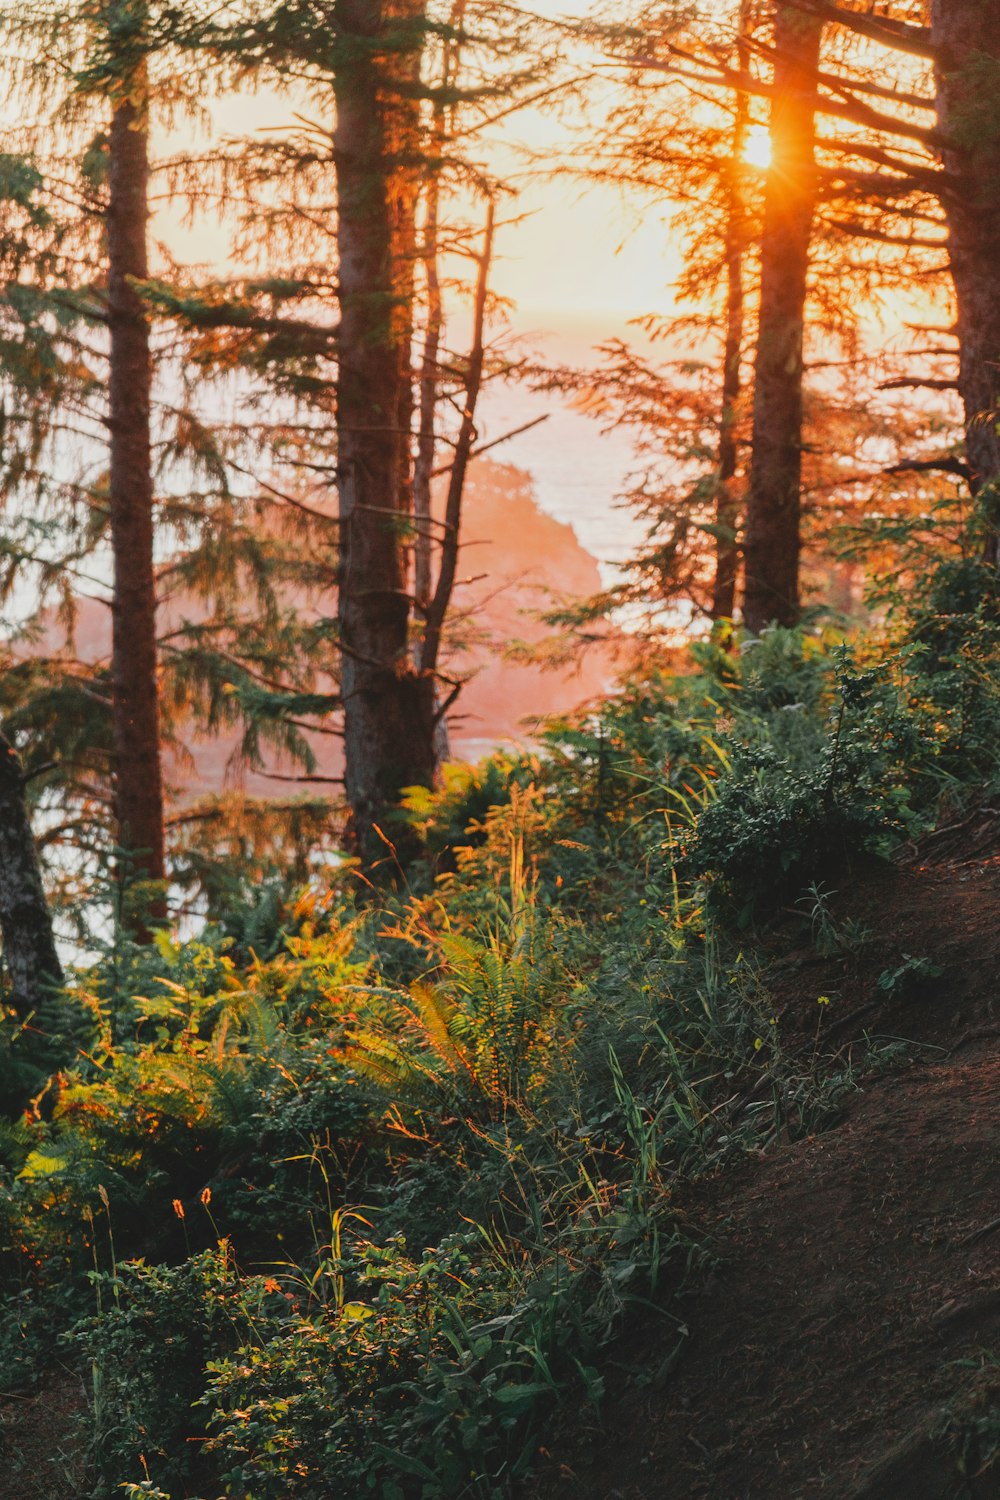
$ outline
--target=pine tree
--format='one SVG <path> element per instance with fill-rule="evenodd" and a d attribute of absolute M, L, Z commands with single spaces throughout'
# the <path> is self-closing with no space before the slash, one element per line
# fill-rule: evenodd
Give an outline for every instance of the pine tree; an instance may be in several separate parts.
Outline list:
<path fill-rule="evenodd" d="M 340 0 L 334 13 L 342 58 L 334 73 L 340 323 L 337 342 L 337 475 L 339 527 L 338 611 L 347 795 L 351 816 L 350 840 L 367 864 L 376 861 L 388 838 L 381 826 L 406 785 L 431 785 L 434 773 L 434 678 L 412 666 L 409 647 L 410 613 L 406 557 L 409 523 L 410 350 L 416 216 L 414 87 L 425 21 L 422 4 Z"/>
<path fill-rule="evenodd" d="M 96 835 L 120 848 L 136 936 L 163 912 L 165 818 L 160 749 L 193 722 L 210 732 L 242 726 L 243 759 L 259 765 L 261 737 L 309 764 L 311 754 L 298 726 L 257 714 L 255 694 L 315 686 L 315 642 L 279 598 L 278 583 L 316 584 L 317 566 L 302 535 L 317 523 L 304 513 L 275 522 L 275 497 L 240 489 L 238 471 L 260 451 L 264 423 L 210 420 L 199 414 L 196 384 L 208 352 L 186 369 L 156 318 L 148 250 L 151 173 L 175 196 L 204 187 L 201 160 L 150 161 L 150 128 L 193 104 L 223 72 L 197 43 L 205 25 L 198 8 L 110 0 L 100 6 L 33 5 L 2 22 L 11 48 L 9 88 L 39 106 L 36 122 L 13 133 L 0 177 L 6 207 L 0 328 L 9 437 L 5 450 L 4 587 L 32 586 L 42 606 L 58 601 L 68 643 L 45 657 L 30 640 L 12 645 L 0 692 L 8 729 L 51 765 L 31 783 L 49 840 L 60 834 L 93 863 Z M 79 592 L 103 597 L 108 576 L 113 627 L 109 668 L 75 660 L 72 639 Z M 38 616 L 31 629 L 53 634 L 52 613 Z"/>
<path fill-rule="evenodd" d="M 722 159 L 710 110 L 727 107 L 738 122 L 742 100 L 771 109 L 774 162 L 762 175 L 767 201 L 761 218 L 743 213 L 745 282 L 737 304 L 751 326 L 757 321 L 752 468 L 745 543 L 748 571 L 745 618 L 759 628 L 771 618 L 797 618 L 802 527 L 805 350 L 801 347 L 808 301 L 812 347 L 821 338 L 839 340 L 847 360 L 861 369 L 852 308 L 887 287 L 941 276 L 942 218 L 933 197 L 939 179 L 928 157 L 939 139 L 920 117 L 927 103 L 921 94 L 882 81 L 879 64 L 846 33 L 832 29 L 821 59 L 819 31 L 837 8 L 798 0 L 773 8 L 771 33 L 745 12 L 700 17 L 693 27 L 655 11 L 638 38 L 625 36 L 618 50 L 635 63 L 649 99 L 649 78 L 663 75 L 662 92 L 668 101 L 690 88 L 686 120 L 676 103 L 647 111 L 632 133 L 630 165 L 645 187 L 663 179 L 665 193 L 683 204 L 672 223 L 687 229 L 684 291 L 726 287 L 735 244 L 726 227 L 724 177 L 709 165 Z M 680 558 L 687 576 L 698 575 L 687 559 L 704 519 L 705 486 L 665 499 L 661 560 L 675 577 Z M 870 366 L 871 401 L 882 399 L 878 391 L 923 384 L 946 389 L 949 381 L 884 370 Z M 717 184 L 693 229 L 685 201 L 703 202 L 697 176 Z M 733 306 L 718 298 L 715 328 L 731 329 Z M 662 429 L 668 433 L 680 396 L 666 393 Z M 659 334 L 682 334 L 684 323 L 654 320 Z M 760 286 L 755 285 L 750 263 L 760 240 Z M 913 474 L 925 472 L 930 459 L 914 453 Z M 807 39 L 809 56 L 796 58 L 797 39 Z M 695 423 L 692 448 L 702 448 L 701 426 Z M 821 137 L 811 146 L 817 118 L 823 119 Z M 796 106 L 796 82 L 807 90 Z M 716 524 L 712 532 L 724 538 L 727 528 Z M 652 388 L 648 370 L 638 377 Z"/>
<path fill-rule="evenodd" d="M 455 5 L 439 13 L 414 0 L 317 5 L 285 0 L 206 36 L 205 47 L 281 84 L 292 76 L 309 91 L 319 123 L 240 152 L 232 174 L 272 195 L 265 207 L 249 205 L 244 224 L 260 255 L 264 275 L 182 297 L 165 293 L 158 302 L 193 333 L 209 330 L 231 349 L 243 369 L 294 405 L 308 430 L 301 445 L 286 441 L 279 456 L 293 486 L 310 475 L 312 504 L 325 508 L 323 485 L 336 490 L 337 516 L 325 549 L 336 568 L 335 674 L 343 736 L 349 843 L 366 868 L 396 868 L 415 847 L 395 811 L 405 786 L 433 782 L 442 749 L 441 721 L 458 685 L 441 667 L 444 624 L 456 573 L 462 493 L 476 434 L 475 411 L 486 355 L 483 339 L 493 232 L 490 209 L 484 249 L 474 248 L 475 230 L 454 223 L 446 229 L 450 248 L 477 263 L 473 349 L 462 358 L 443 348 L 440 279 L 442 181 L 472 185 L 479 199 L 493 197 L 489 175 L 454 146 L 451 131 L 461 110 L 464 134 L 474 136 L 476 111 L 509 107 L 512 90 L 523 86 L 531 70 L 505 69 L 525 29 L 515 8 Z M 453 446 L 447 512 L 441 524 L 430 512 L 430 485 L 441 440 Z M 454 437 L 438 430 L 442 398 L 457 395 L 462 413 Z M 279 242 L 295 226 L 300 263 L 281 262 Z M 423 267 L 426 322 L 416 333 Z M 459 58 L 475 60 L 468 78 L 458 70 Z M 324 209 L 335 198 L 336 218 Z"/>
<path fill-rule="evenodd" d="M 941 163 L 946 179 L 941 196 L 948 223 L 948 265 L 954 287 L 959 350 L 958 384 L 966 419 L 965 451 L 972 491 L 981 495 L 985 509 L 987 561 L 1000 570 L 1000 290 L 996 272 L 1000 259 L 1000 109 L 996 103 L 1000 77 L 1000 5 L 979 0 L 933 0 L 929 41 L 935 68 L 937 122 L 942 139 Z"/>
<path fill-rule="evenodd" d="M 965 460 L 960 466 L 951 453 L 915 462 L 916 469 L 963 473 L 981 503 L 986 558 L 995 566 L 1000 560 L 1000 526 L 995 496 L 1000 467 L 996 415 L 1000 401 L 1000 303 L 994 270 L 998 248 L 996 144 L 1000 134 L 993 97 L 1000 60 L 997 31 L 1000 14 L 993 0 L 935 0 L 929 5 L 889 7 L 877 16 L 823 0 L 795 0 L 800 11 L 865 43 L 883 70 L 893 54 L 934 66 L 931 93 L 868 85 L 870 91 L 891 102 L 877 109 L 859 102 L 848 83 L 839 103 L 842 114 L 868 126 L 873 136 L 863 154 L 872 167 L 854 174 L 873 203 L 913 201 L 912 222 L 939 223 L 931 204 L 943 210 L 945 233 L 922 241 L 944 253 L 937 269 L 947 273 L 953 292 L 958 342 L 956 380 L 935 369 L 921 371 L 899 382 L 937 390 L 955 387 L 961 396 L 965 422 Z M 885 228 L 867 223 L 860 232 L 889 239 Z M 919 117 L 933 109 L 937 124 L 929 126 Z M 947 349 L 935 348 L 935 360 L 948 355 Z M 909 242 L 921 243 L 919 230 Z"/>
<path fill-rule="evenodd" d="M 113 558 L 111 697 L 115 759 L 115 811 L 118 841 L 133 875 L 161 886 L 165 878 L 163 785 L 161 759 L 157 661 L 157 594 L 154 573 L 154 504 L 151 427 L 152 366 L 148 317 L 137 286 L 148 278 L 149 171 L 147 37 L 148 5 L 131 0 L 112 6 L 99 20 L 125 64 L 111 84 L 106 203 L 110 539 Z M 162 919 L 166 907 L 162 894 L 153 898 L 149 916 Z"/>
<path fill-rule="evenodd" d="M 42 884 L 40 868 L 26 806 L 24 774 L 14 748 L 0 735 L 0 931 L 3 937 L 3 955 L 10 982 L 10 1004 L 23 1023 L 51 1002 L 51 992 L 63 983 L 63 973 L 55 943 L 51 919 Z"/>
<path fill-rule="evenodd" d="M 810 249 L 818 190 L 814 142 L 822 25 L 815 18 L 779 3 L 775 15 L 773 97 L 769 126 L 772 153 L 765 199 L 761 244 L 760 297 L 754 379 L 752 450 L 744 548 L 744 624 L 755 633 L 772 621 L 787 626 L 799 619 L 799 566 L 801 535 L 802 388 L 805 320 Z"/>
<path fill-rule="evenodd" d="M 87 115 L 99 131 L 83 154 L 85 203 L 74 227 L 94 240 L 100 222 L 103 266 L 92 267 L 90 287 L 59 285 L 57 266 L 48 286 L 37 285 L 39 295 L 49 292 L 49 313 L 37 316 L 36 332 L 48 337 L 49 360 L 64 367 L 64 394 L 73 402 L 87 399 L 91 420 L 95 379 L 92 363 L 74 380 L 67 366 L 91 331 L 103 326 L 107 335 L 107 505 L 112 566 L 112 653 L 109 677 L 109 703 L 112 723 L 114 805 L 118 844 L 133 879 L 152 884 L 149 916 L 163 915 L 164 829 L 156 657 L 153 492 L 150 420 L 151 364 L 148 319 L 135 284 L 148 275 L 147 226 L 149 216 L 148 93 L 149 6 L 140 0 L 111 0 L 67 12 L 65 7 L 30 7 L 5 21 L 6 36 L 22 47 L 39 46 L 44 38 L 72 79 L 65 101 L 67 114 Z M 64 315 L 65 339 L 51 321 L 56 303 Z M 18 284 L 8 280 L 8 297 L 17 311 Z M 136 916 L 137 932 L 145 931 L 145 917 Z M 13 78 L 25 83 L 25 71 L 19 68 Z"/>
<path fill-rule="evenodd" d="M 113 781 L 117 842 L 132 878 L 148 886 L 149 916 L 163 916 L 164 826 L 156 656 L 153 490 L 150 414 L 152 373 L 148 319 L 136 285 L 148 276 L 149 163 L 148 148 L 149 96 L 148 54 L 151 46 L 151 8 L 144 0 L 105 0 L 102 4 L 74 7 L 32 6 L 5 21 L 7 37 L 22 47 L 48 45 L 72 78 L 65 101 L 68 113 L 87 116 L 98 131 L 84 157 L 85 182 L 93 195 L 83 210 L 83 221 L 101 222 L 101 268 L 90 284 L 87 309 L 77 303 L 77 339 L 86 327 L 106 327 L 108 387 L 107 428 L 107 502 L 112 563 L 112 651 L 109 680 L 114 758 Z M 70 287 L 54 289 L 68 311 Z M 13 78 L 25 83 L 25 71 L 19 68 Z M 144 931 L 144 917 L 137 916 L 137 931 Z M 66 357 L 53 342 L 54 357 Z"/>

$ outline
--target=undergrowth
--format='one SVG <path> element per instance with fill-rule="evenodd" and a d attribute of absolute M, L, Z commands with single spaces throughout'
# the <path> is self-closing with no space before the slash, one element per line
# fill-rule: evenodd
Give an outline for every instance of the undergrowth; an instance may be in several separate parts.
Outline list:
<path fill-rule="evenodd" d="M 406 894 L 357 906 L 348 883 L 249 898 L 184 941 L 165 933 L 147 950 L 117 940 L 69 986 L 81 1024 L 76 1064 L 50 1078 L 0 1133 L 1 1353 L 8 1382 L 27 1389 L 56 1358 L 84 1371 L 93 1398 L 86 1431 L 91 1495 L 301 1497 L 372 1494 L 391 1500 L 507 1497 L 533 1468 L 541 1429 L 559 1403 L 599 1408 L 603 1351 L 632 1310 L 660 1321 L 668 1350 L 684 1343 L 684 1287 L 705 1258 L 676 1206 L 677 1185 L 771 1142 L 820 1129 L 879 1056 L 827 1044 L 824 995 L 786 1038 L 751 933 L 782 902 L 822 955 L 863 946 L 865 930 L 835 926 L 825 893 L 857 857 L 879 857 L 997 776 L 996 640 L 958 592 L 946 627 L 911 630 L 901 650 L 775 629 L 733 653 L 710 641 L 695 647 L 686 674 L 649 673 L 588 717 L 551 726 L 541 750 L 450 770 L 438 792 L 413 792 L 408 811 L 428 854 Z M 33 1042 L 10 1024 L 2 1039 L 11 1077 Z M 921 981 L 916 959 L 884 977 L 887 994 Z"/>

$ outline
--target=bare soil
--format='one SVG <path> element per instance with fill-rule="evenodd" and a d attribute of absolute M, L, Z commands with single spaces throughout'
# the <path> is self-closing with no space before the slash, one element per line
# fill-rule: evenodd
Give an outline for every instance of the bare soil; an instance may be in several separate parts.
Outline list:
<path fill-rule="evenodd" d="M 34 1394 L 0 1396 L 0 1500 L 79 1500 L 85 1469 L 79 1422 L 87 1406 L 87 1396 L 81 1380 L 68 1372 L 54 1372 L 43 1387 Z"/>
<path fill-rule="evenodd" d="M 677 1324 L 646 1315 L 621 1338 L 606 1369 L 608 1397 L 598 1423 L 552 1437 L 542 1472 L 526 1491 L 537 1500 L 709 1500 L 993 1500 L 1000 1492 L 1000 821 L 986 812 L 908 852 L 898 865 L 857 872 L 834 902 L 837 921 L 865 922 L 872 933 L 857 951 L 821 960 L 803 937 L 803 920 L 786 914 L 764 938 L 779 1025 L 806 1038 L 816 1023 L 818 994 L 830 995 L 828 1036 L 847 1042 L 863 1030 L 917 1040 L 916 1062 L 862 1084 L 832 1129 L 773 1149 L 691 1189 L 681 1205 L 691 1230 L 711 1252 L 714 1268 L 679 1304 L 690 1333 L 670 1369 Z M 907 959 L 929 959 L 941 975 L 908 977 L 889 995 L 878 980 Z"/>

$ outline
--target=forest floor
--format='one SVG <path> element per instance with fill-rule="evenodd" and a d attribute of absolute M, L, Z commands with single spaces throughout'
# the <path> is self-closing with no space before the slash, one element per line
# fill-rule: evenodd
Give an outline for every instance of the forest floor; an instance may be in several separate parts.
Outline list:
<path fill-rule="evenodd" d="M 823 960 L 811 948 L 789 953 L 789 926 L 771 930 L 768 977 L 780 1026 L 806 1032 L 816 1024 L 817 997 L 827 993 L 830 1028 L 846 1039 L 864 1031 L 915 1041 L 910 1063 L 861 1082 L 830 1129 L 764 1152 L 684 1191 L 677 1206 L 690 1234 L 710 1253 L 711 1272 L 692 1278 L 678 1305 L 689 1333 L 673 1363 L 677 1323 L 642 1313 L 609 1353 L 606 1402 L 592 1428 L 553 1432 L 545 1471 L 526 1490 L 536 1500 L 788 1500 L 821 1495 L 837 1500 L 982 1500 L 1000 1495 L 1000 820 L 983 813 L 909 851 L 892 869 L 869 870 L 852 881 L 849 901 L 834 901 L 836 919 L 864 922 L 871 934 L 858 953 Z M 905 972 L 889 996 L 877 979 L 906 966 L 906 958 L 929 960 L 941 973 Z"/>
<path fill-rule="evenodd" d="M 784 1042 L 807 1055 L 814 1045 L 821 994 L 824 1049 L 850 1048 L 864 1034 L 913 1044 L 882 1073 L 860 1077 L 832 1123 L 818 1133 L 782 1141 L 678 1192 L 676 1210 L 686 1233 L 707 1252 L 705 1264 L 668 1303 L 670 1319 L 638 1312 L 604 1361 L 607 1397 L 594 1419 L 566 1411 L 545 1442 L 542 1471 L 523 1491 L 532 1500 L 857 1500 L 1000 1500 L 1000 815 L 982 813 L 910 850 L 893 865 L 857 871 L 830 902 L 836 929 L 856 939 L 828 958 L 819 957 L 802 918 L 790 913 L 768 930 L 759 959 Z M 65 1435 L 88 1403 L 82 1384 L 66 1370 L 31 1397 L 0 1397 L 0 1500 L 69 1500 L 78 1493 L 83 1454 Z M 688 1331 L 676 1358 L 678 1313 Z"/>
<path fill-rule="evenodd" d="M 0 1500 L 77 1500 L 84 1492 L 86 1457 L 81 1420 L 88 1407 L 88 1393 L 79 1377 L 68 1370 L 55 1370 L 36 1393 L 24 1395 L 0 1394 Z"/>

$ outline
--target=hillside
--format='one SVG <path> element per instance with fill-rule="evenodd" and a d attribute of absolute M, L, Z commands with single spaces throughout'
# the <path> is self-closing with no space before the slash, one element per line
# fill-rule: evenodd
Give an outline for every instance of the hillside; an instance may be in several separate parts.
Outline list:
<path fill-rule="evenodd" d="M 661 1290 L 659 1316 L 639 1306 L 601 1360 L 607 1397 L 588 1417 L 565 1410 L 539 1442 L 539 1470 L 520 1492 L 537 1500 L 766 1500 L 828 1495 L 833 1500 L 988 1500 L 1000 1494 L 1000 1364 L 1000 1120 L 1000 1022 L 996 1016 L 1000 939 L 994 916 L 1000 894 L 1000 826 L 993 812 L 981 812 L 895 861 L 858 870 L 830 905 L 826 918 L 840 933 L 861 934 L 859 946 L 824 957 L 805 944 L 798 912 L 771 925 L 761 953 L 778 1023 L 799 1050 L 809 1051 L 817 994 L 830 992 L 825 1043 L 836 1042 L 848 1070 L 826 1119 L 792 1142 L 786 1125 L 764 1147 L 678 1190 L 673 1209 L 687 1239 L 705 1253 L 691 1272 Z M 0 1404 L 1 1500 L 72 1500 L 85 1470 L 76 1422 L 85 1417 L 89 1398 L 83 1380 L 63 1364 L 34 1396 L 8 1395 Z M 862 1031 L 888 1048 L 884 1072 L 850 1075 L 851 1058 Z M 730 1102 L 734 1121 L 753 1101 L 737 1093 Z M 883 979 L 906 969 L 892 994 Z"/>
<path fill-rule="evenodd" d="M 407 813 L 424 849 L 404 888 L 359 896 L 349 864 L 312 880 L 234 881 L 198 932 L 111 943 L 71 974 L 52 1021 L 12 1032 L 1 1058 L 10 1114 L 0 1134 L 0 1352 L 5 1364 L 2 1500 L 318 1500 L 335 1493 L 393 1500 L 666 1500 L 794 1500 L 825 1492 L 841 1500 L 983 1500 L 999 1474 L 997 1127 L 994 1123 L 1000 819 L 994 808 L 998 699 L 978 662 L 994 650 L 992 625 L 973 618 L 959 659 L 776 629 L 730 653 L 725 638 L 692 646 L 686 672 L 651 671 L 583 718 L 550 726 L 539 750 L 449 768 L 438 789 L 411 797 Z"/>
<path fill-rule="evenodd" d="M 798 1500 L 821 1494 L 833 1500 L 987 1500 L 1000 1494 L 1000 1115 L 1000 1021 L 998 1017 L 1000 830 L 995 812 L 981 812 L 900 858 L 851 880 L 832 906 L 834 922 L 866 922 L 870 934 L 859 951 L 823 960 L 810 947 L 788 953 L 789 921 L 768 933 L 770 983 L 779 1025 L 809 1032 L 819 994 L 830 994 L 828 1044 L 835 1035 L 849 1064 L 855 1037 L 906 1043 L 905 1056 L 880 1075 L 853 1079 L 828 1123 L 789 1143 L 787 1130 L 742 1162 L 681 1191 L 676 1205 L 687 1234 L 706 1251 L 710 1269 L 692 1274 L 658 1320 L 642 1311 L 607 1357 L 609 1396 L 589 1433 L 559 1434 L 545 1477 L 525 1494 L 595 1500 Z M 897 973 L 897 994 L 887 993 L 885 976 Z"/>

